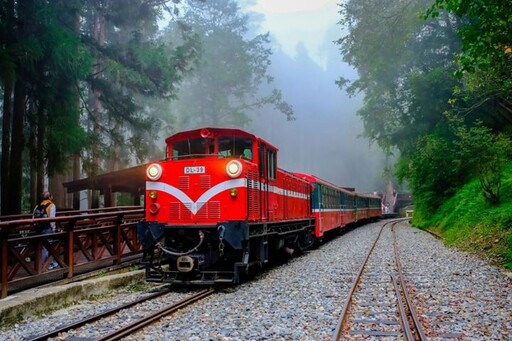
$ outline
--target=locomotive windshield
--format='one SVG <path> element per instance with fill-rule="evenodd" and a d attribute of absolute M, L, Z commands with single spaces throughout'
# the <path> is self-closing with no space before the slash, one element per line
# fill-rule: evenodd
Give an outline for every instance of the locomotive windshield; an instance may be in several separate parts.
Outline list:
<path fill-rule="evenodd" d="M 183 158 L 188 157 L 194 156 L 195 157 L 199 156 L 203 156 L 214 153 L 214 144 L 212 139 L 204 138 L 194 138 L 190 139 L 186 139 L 181 141 L 175 141 L 173 144 L 173 148 L 172 155 L 173 159 Z"/>
<path fill-rule="evenodd" d="M 215 140 L 212 138 L 206 138 L 201 137 L 197 138 L 191 138 L 182 140 L 174 141 L 172 145 L 172 159 L 179 159 L 193 157 L 200 157 L 215 154 Z M 218 139 L 217 155 L 220 157 L 241 157 L 252 161 L 253 157 L 252 152 L 252 145 L 253 141 L 251 138 L 235 136 L 229 135 L 231 136 L 219 136 Z"/>

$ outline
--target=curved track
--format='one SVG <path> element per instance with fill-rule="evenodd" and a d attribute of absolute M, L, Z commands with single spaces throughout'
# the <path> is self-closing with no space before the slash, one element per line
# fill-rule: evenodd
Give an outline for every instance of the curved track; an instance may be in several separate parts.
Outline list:
<path fill-rule="evenodd" d="M 343 340 L 357 338 L 379 338 L 384 337 L 401 338 L 407 340 L 423 340 L 427 339 L 416 315 L 414 306 L 406 288 L 397 246 L 394 226 L 404 219 L 399 219 L 383 223 L 375 240 L 365 258 L 343 306 L 341 315 L 334 333 L 332 340 Z M 392 234 L 393 242 L 392 252 L 382 236 L 383 232 Z M 389 231 L 384 229 L 389 226 Z"/>

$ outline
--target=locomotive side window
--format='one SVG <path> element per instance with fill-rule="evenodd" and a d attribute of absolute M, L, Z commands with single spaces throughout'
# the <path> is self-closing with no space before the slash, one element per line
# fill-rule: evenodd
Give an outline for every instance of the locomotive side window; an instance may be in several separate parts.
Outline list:
<path fill-rule="evenodd" d="M 197 156 L 211 154 L 213 153 L 213 143 L 211 143 L 211 139 L 199 138 L 189 139 L 174 142 L 173 145 L 172 155 L 173 159 L 183 158 L 190 156 Z"/>
<path fill-rule="evenodd" d="M 275 151 L 271 150 L 267 150 L 267 157 L 268 177 L 271 179 L 276 179 L 276 171 L 277 167 L 276 162 L 276 155 Z"/>

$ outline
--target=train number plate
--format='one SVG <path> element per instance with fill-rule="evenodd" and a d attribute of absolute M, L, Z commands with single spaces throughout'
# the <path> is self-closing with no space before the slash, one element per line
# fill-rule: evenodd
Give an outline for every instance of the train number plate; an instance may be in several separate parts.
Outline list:
<path fill-rule="evenodd" d="M 192 166 L 190 167 L 184 167 L 184 174 L 201 174 L 205 173 L 205 167 L 203 166 Z"/>

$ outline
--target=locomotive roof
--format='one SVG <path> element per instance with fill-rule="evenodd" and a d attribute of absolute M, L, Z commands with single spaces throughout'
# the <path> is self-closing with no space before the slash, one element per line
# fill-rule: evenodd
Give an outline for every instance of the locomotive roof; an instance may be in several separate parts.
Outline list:
<path fill-rule="evenodd" d="M 205 137 L 212 137 L 220 135 L 231 135 L 235 136 L 251 138 L 262 142 L 271 147 L 277 151 L 279 149 L 267 141 L 253 134 L 240 129 L 234 128 L 219 128 L 205 127 L 203 128 L 195 129 L 186 131 L 182 131 L 174 134 L 170 136 L 165 140 L 167 144 L 173 140 L 177 140 L 186 138 Z"/>

